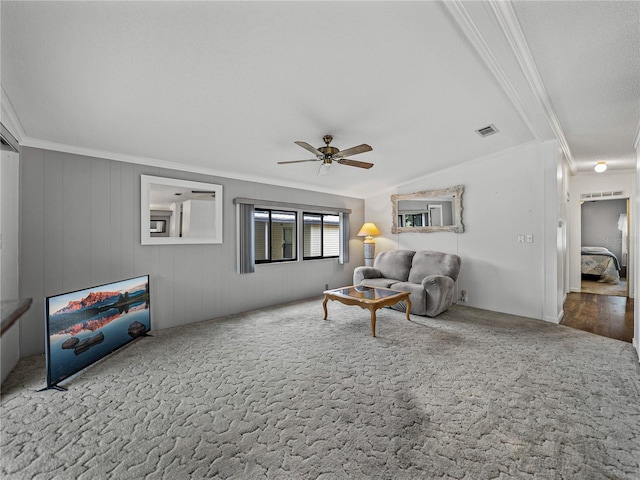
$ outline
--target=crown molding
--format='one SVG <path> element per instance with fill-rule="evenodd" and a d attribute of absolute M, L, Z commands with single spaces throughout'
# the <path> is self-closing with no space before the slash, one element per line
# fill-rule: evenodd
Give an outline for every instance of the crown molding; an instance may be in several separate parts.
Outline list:
<path fill-rule="evenodd" d="M 544 113 L 546 119 L 564 153 L 568 165 L 572 173 L 576 174 L 577 168 L 565 135 L 545 86 L 543 82 L 514 11 L 511 2 L 492 0 L 487 0 L 521 68 L 523 73 Z"/>
<path fill-rule="evenodd" d="M 297 189 L 306 189 L 316 192 L 361 199 L 365 197 L 360 194 L 339 189 L 288 181 L 284 181 L 280 179 L 248 174 L 238 174 L 220 170 L 183 164 L 151 158 L 131 155 L 89 148 L 37 139 L 25 136 L 19 144 L 22 146 L 82 156 L 104 159 L 139 165 L 217 177 Z"/>
<path fill-rule="evenodd" d="M 102 150 L 95 149 L 34 138 L 26 135 L 25 131 L 4 89 L 0 87 L 0 117 L 2 125 L 15 137 L 21 147 L 29 147 L 58 152 L 122 162 L 179 171 L 252 182 L 291 188 L 306 188 L 316 192 L 362 199 L 363 195 L 356 195 L 352 192 L 312 185 L 303 185 L 298 182 L 289 182 L 276 179 L 265 178 L 261 176 L 246 174 L 230 174 L 229 172 L 202 167 L 191 166 L 178 163 Z"/>
<path fill-rule="evenodd" d="M 487 5 L 498 23 L 524 77 L 544 118 L 552 133 L 559 143 L 571 173 L 575 174 L 577 168 L 563 130 L 558 119 L 548 93 L 540 76 L 523 33 L 514 12 L 510 2 L 497 0 L 486 0 L 482 3 Z M 480 17 L 475 22 L 461 0 L 452 0 L 443 3 L 478 53 L 514 105 L 534 136 L 539 141 L 549 140 L 542 133 L 525 106 L 524 100 L 505 71 L 489 44 L 483 35 L 478 23 L 484 21 Z"/>
<path fill-rule="evenodd" d="M 506 94 L 537 141 L 542 141 L 546 140 L 543 134 L 533 120 L 525 107 L 525 103 L 501 65 L 493 51 L 482 34 L 476 23 L 464 6 L 462 0 L 452 0 L 443 2 L 443 6 L 447 8 L 458 25 L 462 30 L 486 65 L 497 80 L 499 84 Z"/>

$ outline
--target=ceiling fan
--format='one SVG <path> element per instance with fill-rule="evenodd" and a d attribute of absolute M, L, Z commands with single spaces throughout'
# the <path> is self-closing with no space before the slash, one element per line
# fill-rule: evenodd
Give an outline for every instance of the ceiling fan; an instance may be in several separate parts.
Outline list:
<path fill-rule="evenodd" d="M 287 161 L 278 162 L 278 164 L 287 164 L 307 162 L 322 162 L 318 175 L 327 173 L 329 168 L 334 161 L 339 164 L 361 168 L 368 169 L 372 167 L 372 163 L 365 162 L 344 158 L 348 156 L 371 151 L 372 147 L 366 144 L 363 144 L 340 151 L 339 149 L 329 145 L 334 138 L 330 135 L 326 135 L 322 138 L 326 146 L 316 148 L 305 142 L 299 141 L 294 142 L 298 145 L 314 154 L 317 157 L 314 159 Z"/>

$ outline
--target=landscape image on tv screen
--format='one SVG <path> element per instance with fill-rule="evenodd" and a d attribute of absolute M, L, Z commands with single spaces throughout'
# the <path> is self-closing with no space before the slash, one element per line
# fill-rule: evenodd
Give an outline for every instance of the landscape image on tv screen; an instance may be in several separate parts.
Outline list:
<path fill-rule="evenodd" d="M 53 386 L 135 339 L 146 334 L 150 329 L 150 310 L 149 275 L 137 277 L 46 298 L 46 333 L 47 387 Z"/>

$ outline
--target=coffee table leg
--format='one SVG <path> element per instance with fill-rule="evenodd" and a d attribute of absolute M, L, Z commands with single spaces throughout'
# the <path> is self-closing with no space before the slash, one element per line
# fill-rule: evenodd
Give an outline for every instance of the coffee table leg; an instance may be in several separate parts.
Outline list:
<path fill-rule="evenodd" d="M 407 297 L 406 301 L 407 307 L 406 312 L 406 316 L 407 320 L 411 320 L 410 319 L 411 301 L 410 301 L 408 297 Z"/>
<path fill-rule="evenodd" d="M 376 323 L 376 308 L 374 307 L 370 307 L 371 317 L 371 324 L 372 336 L 375 337 L 376 337 L 375 331 Z"/>
<path fill-rule="evenodd" d="M 324 316 L 324 320 L 326 320 L 328 315 L 327 308 L 328 297 L 325 294 L 323 304 Z"/>

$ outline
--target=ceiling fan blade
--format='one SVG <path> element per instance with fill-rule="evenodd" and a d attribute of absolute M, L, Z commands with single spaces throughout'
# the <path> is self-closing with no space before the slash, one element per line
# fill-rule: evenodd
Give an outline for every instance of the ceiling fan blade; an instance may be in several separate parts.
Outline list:
<path fill-rule="evenodd" d="M 288 164 L 297 163 L 308 162 L 312 162 L 321 161 L 318 159 L 308 159 L 306 160 L 288 161 L 281 161 L 276 163 L 281 164 Z"/>
<path fill-rule="evenodd" d="M 335 159 L 357 154 L 367 152 L 372 150 L 372 147 L 366 144 L 361 144 L 363 145 L 356 146 L 339 152 L 332 157 Z"/>
<path fill-rule="evenodd" d="M 334 159 L 337 163 L 350 166 L 367 169 L 371 168 L 374 164 L 368 162 L 364 162 L 348 159 Z"/>
<path fill-rule="evenodd" d="M 294 143 L 307 150 L 317 156 L 323 156 L 323 153 L 321 152 L 317 149 L 309 144 L 305 142 L 299 141 L 295 141 Z"/>

